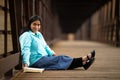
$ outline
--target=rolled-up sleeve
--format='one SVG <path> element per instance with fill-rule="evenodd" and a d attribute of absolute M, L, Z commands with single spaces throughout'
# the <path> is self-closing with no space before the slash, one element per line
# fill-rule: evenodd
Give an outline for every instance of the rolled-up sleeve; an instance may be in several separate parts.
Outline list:
<path fill-rule="evenodd" d="M 21 35 L 19 39 L 20 43 L 21 50 L 22 62 L 23 64 L 27 64 L 29 67 L 30 63 L 29 59 L 30 57 L 30 52 L 31 42 L 31 38 L 29 34 L 30 33 L 25 33 Z"/>

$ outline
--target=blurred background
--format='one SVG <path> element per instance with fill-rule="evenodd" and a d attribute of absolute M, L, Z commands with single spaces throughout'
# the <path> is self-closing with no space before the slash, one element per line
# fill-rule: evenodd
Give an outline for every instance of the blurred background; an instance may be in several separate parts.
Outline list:
<path fill-rule="evenodd" d="M 46 41 L 50 44 L 58 40 L 82 40 L 102 42 L 102 43 L 109 44 L 113 46 L 118 47 L 120 46 L 120 24 L 119 26 L 120 20 L 120 1 L 118 0 L 0 0 L 0 60 L 5 59 L 6 61 L 10 60 L 11 59 L 12 64 L 13 63 L 11 67 L 19 63 L 17 61 L 15 64 L 14 62 L 16 58 L 16 55 L 18 56 L 20 51 L 19 42 L 18 42 L 20 30 L 25 26 L 30 17 L 34 15 L 38 15 L 41 17 L 42 21 L 42 29 L 40 30 L 44 36 Z M 10 56 L 12 55 L 12 60 L 11 58 L 9 59 L 5 58 Z M 4 73 L 8 70 L 4 70 L 4 71 L 0 73 Z M 1 65 L 4 62 L 0 62 Z M 19 57 L 18 59 L 19 62 Z"/>

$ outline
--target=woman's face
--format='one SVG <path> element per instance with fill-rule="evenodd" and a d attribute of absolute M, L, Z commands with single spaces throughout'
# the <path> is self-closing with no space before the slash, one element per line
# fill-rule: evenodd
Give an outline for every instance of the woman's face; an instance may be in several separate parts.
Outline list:
<path fill-rule="evenodd" d="M 37 21 L 32 22 L 30 26 L 31 30 L 35 33 L 40 30 L 41 26 L 41 24 L 39 20 L 35 20 Z"/>

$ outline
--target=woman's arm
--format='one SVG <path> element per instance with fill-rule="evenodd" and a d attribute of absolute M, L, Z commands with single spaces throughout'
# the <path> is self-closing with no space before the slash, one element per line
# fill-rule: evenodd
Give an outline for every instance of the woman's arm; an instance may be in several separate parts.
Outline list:
<path fill-rule="evenodd" d="M 25 32 L 27 33 L 24 33 L 20 36 L 19 41 L 20 41 L 21 53 L 23 66 L 29 66 L 30 62 L 29 63 L 30 54 L 30 50 L 31 42 L 31 38 L 29 34 L 30 33 Z"/>
<path fill-rule="evenodd" d="M 45 50 L 47 51 L 48 55 L 52 56 L 56 56 L 56 54 L 46 43 Z"/>
<path fill-rule="evenodd" d="M 45 49 L 49 56 L 56 56 L 56 54 L 47 44 L 42 34 L 40 33 L 41 38 L 44 45 L 44 49 Z"/>

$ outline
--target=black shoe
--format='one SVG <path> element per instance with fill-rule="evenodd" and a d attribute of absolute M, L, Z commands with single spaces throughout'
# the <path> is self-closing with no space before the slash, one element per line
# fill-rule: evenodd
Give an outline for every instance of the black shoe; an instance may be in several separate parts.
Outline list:
<path fill-rule="evenodd" d="M 95 57 L 95 50 L 91 51 L 92 58 L 93 57 Z"/>
<path fill-rule="evenodd" d="M 83 68 L 86 70 L 90 67 L 95 60 L 94 56 L 93 58 L 89 58 L 91 59 L 87 61 L 86 64 L 83 65 Z"/>
<path fill-rule="evenodd" d="M 90 60 L 90 59 L 95 57 L 95 50 L 94 50 L 92 51 L 91 52 L 91 58 L 89 58 L 88 54 L 87 56 L 88 60 Z"/>

